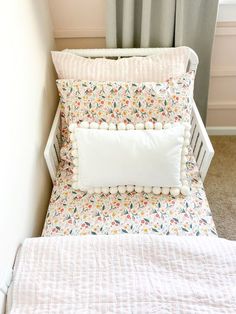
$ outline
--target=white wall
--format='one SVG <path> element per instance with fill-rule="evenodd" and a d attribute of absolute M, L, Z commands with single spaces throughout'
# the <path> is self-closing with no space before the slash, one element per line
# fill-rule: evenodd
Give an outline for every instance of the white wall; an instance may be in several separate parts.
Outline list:
<path fill-rule="evenodd" d="M 236 3 L 236 0 L 219 0 L 219 6 L 218 17 L 218 21 L 236 21 L 236 11 L 235 7 Z"/>
<path fill-rule="evenodd" d="M 54 34 L 56 41 L 57 49 L 60 50 L 67 48 L 105 48 L 105 34 L 106 12 L 106 0 L 49 0 L 49 1 L 54 29 Z"/>
<path fill-rule="evenodd" d="M 49 0 L 52 16 L 54 28 L 54 34 L 56 38 L 96 37 L 105 37 L 106 7 L 106 0 Z"/>
<path fill-rule="evenodd" d="M 5 287 L 5 283 L 10 272 L 17 248 L 24 238 L 40 235 L 50 195 L 51 184 L 43 156 L 43 152 L 50 127 L 56 109 L 57 95 L 55 87 L 55 78 L 49 52 L 54 46 L 54 42 L 47 0 L 27 0 L 21 1 L 15 0 L 1 2 L 0 20 L 1 40 L 0 60 L 1 78 L 1 114 L 0 131 L 1 137 L 0 152 L 0 242 L 0 301 Z"/>
<path fill-rule="evenodd" d="M 213 48 L 211 70 L 211 74 L 209 94 L 208 105 L 208 111 L 207 122 L 209 134 L 226 134 L 230 135 L 232 134 L 236 135 L 236 88 L 235 90 L 236 82 L 236 57 L 235 59 L 236 51 L 236 0 L 221 0 L 220 3 L 218 15 L 218 21 L 215 36 Z"/>

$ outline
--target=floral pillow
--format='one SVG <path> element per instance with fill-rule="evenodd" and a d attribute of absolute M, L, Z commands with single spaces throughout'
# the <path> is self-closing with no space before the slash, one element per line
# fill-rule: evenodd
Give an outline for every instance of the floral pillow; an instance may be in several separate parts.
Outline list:
<path fill-rule="evenodd" d="M 192 106 L 193 92 L 193 88 L 195 72 L 191 71 L 177 78 L 172 78 L 162 83 L 146 82 L 142 83 L 114 82 L 82 81 L 67 79 L 56 80 L 61 99 L 60 101 L 62 124 L 62 133 L 63 147 L 61 151 L 62 158 L 68 161 L 72 161 L 71 151 L 72 147 L 69 135 L 68 128 L 71 123 L 80 123 L 85 120 L 90 123 L 93 122 L 100 123 L 104 122 L 117 124 L 122 123 L 126 124 L 131 123 L 135 124 L 139 123 L 152 122 L 170 123 L 185 122 L 190 123 Z"/>

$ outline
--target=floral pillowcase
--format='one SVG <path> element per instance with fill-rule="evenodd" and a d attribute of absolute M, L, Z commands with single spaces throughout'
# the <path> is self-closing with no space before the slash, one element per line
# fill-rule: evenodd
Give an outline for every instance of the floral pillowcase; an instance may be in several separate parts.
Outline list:
<path fill-rule="evenodd" d="M 190 123 L 193 97 L 193 88 L 195 72 L 191 71 L 177 78 L 172 78 L 162 83 L 154 83 L 150 82 L 142 83 L 112 82 L 84 81 L 63 79 L 57 80 L 57 86 L 61 97 L 60 104 L 61 108 L 62 136 L 63 147 L 61 151 L 61 158 L 70 162 L 72 159 L 71 153 L 72 147 L 69 135 L 68 126 L 72 123 L 80 123 L 85 120 L 89 122 L 105 123 L 124 123 L 126 124 L 131 123 L 135 124 L 139 123 L 152 122 L 170 123 L 185 122 Z"/>

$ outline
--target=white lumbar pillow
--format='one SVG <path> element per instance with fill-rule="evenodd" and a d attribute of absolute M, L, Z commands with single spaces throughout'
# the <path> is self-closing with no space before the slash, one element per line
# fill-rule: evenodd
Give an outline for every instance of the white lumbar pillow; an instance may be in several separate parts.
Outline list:
<path fill-rule="evenodd" d="M 75 124 L 71 124 L 69 128 L 74 148 L 72 152 L 74 158 L 73 162 L 74 166 L 73 187 L 89 193 L 112 193 L 141 192 L 158 194 L 162 193 L 166 195 L 178 196 L 181 193 L 186 196 L 189 192 L 189 188 L 186 184 L 186 157 L 187 151 L 186 147 L 189 141 L 189 125 L 177 124 L 156 125 L 149 122 L 140 126 L 140 124 L 131 126 L 123 124 L 113 125 L 103 124 L 99 126 L 83 121 L 79 127 Z"/>

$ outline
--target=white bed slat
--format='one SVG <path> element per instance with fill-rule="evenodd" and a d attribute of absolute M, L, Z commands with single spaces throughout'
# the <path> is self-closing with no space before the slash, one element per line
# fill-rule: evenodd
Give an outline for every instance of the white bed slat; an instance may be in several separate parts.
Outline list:
<path fill-rule="evenodd" d="M 197 141 L 193 152 L 194 154 L 195 159 L 197 160 L 201 146 L 202 146 L 202 143 L 200 135 L 199 134 Z"/>
<path fill-rule="evenodd" d="M 197 130 L 197 125 L 195 124 L 194 132 L 193 135 L 191 143 L 191 146 L 194 152 L 194 149 L 196 144 L 197 138 L 199 135 L 198 128 Z"/>
<path fill-rule="evenodd" d="M 55 149 L 58 161 L 60 161 L 60 150 L 61 144 L 58 138 L 58 130 L 57 128 L 57 133 L 55 139 L 55 144 L 54 142 L 55 148 Z"/>
<path fill-rule="evenodd" d="M 194 120 L 193 119 L 192 117 L 191 125 L 192 123 L 191 132 L 190 145 L 192 146 L 193 139 L 195 132 L 197 132 L 196 128 L 196 124 Z"/>
<path fill-rule="evenodd" d="M 206 151 L 203 146 L 202 147 L 199 154 L 197 161 L 197 163 L 200 170 L 202 166 L 203 165 L 203 161 L 205 157 L 206 153 Z"/>

